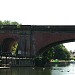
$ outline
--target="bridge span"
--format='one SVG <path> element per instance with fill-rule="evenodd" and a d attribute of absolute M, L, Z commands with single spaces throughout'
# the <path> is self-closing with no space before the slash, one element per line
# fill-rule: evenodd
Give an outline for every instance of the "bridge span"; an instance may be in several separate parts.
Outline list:
<path fill-rule="evenodd" d="M 16 42 L 18 43 L 17 54 L 20 55 L 24 56 L 25 57 L 31 57 L 39 55 L 44 52 L 46 47 L 51 46 L 62 43 L 74 41 L 75 39 L 75 26 L 69 26 L 63 25 L 65 26 L 61 25 L 22 25 L 18 27 L 15 25 L 0 25 L 0 51 L 3 52 L 7 52 L 5 53 L 11 52 L 11 46 L 15 44 L 13 43 Z"/>

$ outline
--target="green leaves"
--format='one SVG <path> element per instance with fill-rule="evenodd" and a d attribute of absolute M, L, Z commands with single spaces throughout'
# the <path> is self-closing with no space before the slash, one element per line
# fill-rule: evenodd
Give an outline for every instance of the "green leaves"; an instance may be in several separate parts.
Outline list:
<path fill-rule="evenodd" d="M 4 22 L 0 21 L 0 25 L 3 25 L 3 23 Z"/>
<path fill-rule="evenodd" d="M 12 22 L 8 20 L 4 20 L 6 21 L 0 21 L 0 25 L 18 25 L 19 28 L 21 26 L 19 25 L 23 25 L 15 21 Z"/>
<path fill-rule="evenodd" d="M 11 53 L 13 54 L 11 55 L 15 55 L 17 50 L 18 44 L 19 43 L 15 42 L 14 43 L 11 48 L 12 49 Z"/>
<path fill-rule="evenodd" d="M 64 44 L 61 44 L 54 46 L 50 48 L 51 47 L 46 48 L 48 49 L 48 52 L 43 53 L 43 57 L 46 57 L 50 59 L 48 60 L 53 59 L 57 59 L 64 60 L 65 58 L 65 60 L 70 58 L 70 54 L 69 51 L 65 48 L 66 47 L 62 45 Z"/>

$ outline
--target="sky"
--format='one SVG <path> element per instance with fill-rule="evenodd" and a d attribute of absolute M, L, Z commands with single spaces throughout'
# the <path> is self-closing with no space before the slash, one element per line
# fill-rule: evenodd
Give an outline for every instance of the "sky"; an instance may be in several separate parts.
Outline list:
<path fill-rule="evenodd" d="M 0 0 L 0 20 L 4 21 L 5 20 L 16 21 L 24 25 L 75 25 L 75 0 Z M 69 46 L 69 42 L 68 44 L 65 44 L 67 48 L 68 45 L 68 48 L 71 47 L 71 49 L 75 47 L 74 46 L 75 43 L 71 43 Z"/>
<path fill-rule="evenodd" d="M 7 20 L 16 21 L 25 25 L 75 25 L 75 0 L 0 0 L 0 20 Z"/>
<path fill-rule="evenodd" d="M 65 46 L 68 51 L 71 51 L 69 50 L 74 51 L 75 49 L 75 42 L 71 42 L 67 43 L 62 44 Z"/>

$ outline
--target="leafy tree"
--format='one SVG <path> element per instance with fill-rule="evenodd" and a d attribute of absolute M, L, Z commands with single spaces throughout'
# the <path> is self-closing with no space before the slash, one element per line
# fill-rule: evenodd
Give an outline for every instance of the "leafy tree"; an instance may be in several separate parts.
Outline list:
<path fill-rule="evenodd" d="M 61 44 L 54 46 L 50 48 L 50 47 L 46 49 L 48 49 L 48 53 L 47 51 L 44 53 L 43 53 L 42 57 L 45 57 L 49 59 L 49 60 L 52 59 L 61 59 L 59 60 L 65 59 L 65 60 L 70 58 L 70 54 L 69 51 L 65 48 L 66 47 L 62 45 L 64 44 Z"/>
<path fill-rule="evenodd" d="M 3 25 L 3 23 L 4 22 L 0 21 L 0 25 Z"/>
<path fill-rule="evenodd" d="M 69 59 L 70 55 L 67 49 L 61 44 L 59 45 L 54 46 L 54 53 L 55 51 L 54 59 Z"/>
<path fill-rule="evenodd" d="M 4 20 L 6 21 L 0 21 L 0 25 L 23 25 L 15 21 L 12 22 L 8 20 Z"/>
<path fill-rule="evenodd" d="M 66 47 L 64 50 L 65 54 L 65 59 L 70 59 L 70 53 L 71 52 L 67 51 Z"/>
<path fill-rule="evenodd" d="M 11 24 L 10 21 L 6 21 L 6 19 L 3 23 L 3 25 L 10 25 Z"/>
<path fill-rule="evenodd" d="M 12 55 L 16 55 L 16 52 L 18 47 L 18 43 L 16 42 L 14 42 L 11 48 L 11 51 Z"/>

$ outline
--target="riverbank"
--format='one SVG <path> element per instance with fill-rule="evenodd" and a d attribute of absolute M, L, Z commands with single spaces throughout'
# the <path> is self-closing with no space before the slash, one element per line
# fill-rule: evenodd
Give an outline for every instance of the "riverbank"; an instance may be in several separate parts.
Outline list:
<path fill-rule="evenodd" d="M 54 59 L 56 60 L 52 60 L 49 62 L 61 62 L 59 63 L 64 62 L 75 62 L 74 60 L 60 60 Z"/>

